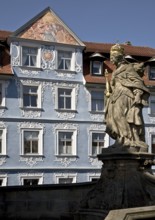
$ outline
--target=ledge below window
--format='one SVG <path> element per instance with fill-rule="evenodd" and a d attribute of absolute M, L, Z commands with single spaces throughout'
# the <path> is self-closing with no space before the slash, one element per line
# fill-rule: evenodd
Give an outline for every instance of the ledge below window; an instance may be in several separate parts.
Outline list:
<path fill-rule="evenodd" d="M 28 111 L 43 111 L 43 109 L 42 108 L 38 108 L 28 107 L 20 107 L 21 110 Z"/>

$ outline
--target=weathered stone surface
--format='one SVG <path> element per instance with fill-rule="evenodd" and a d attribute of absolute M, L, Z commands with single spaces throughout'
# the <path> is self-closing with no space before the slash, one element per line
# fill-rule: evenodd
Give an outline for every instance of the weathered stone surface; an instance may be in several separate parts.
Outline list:
<path fill-rule="evenodd" d="M 103 150 L 102 154 L 98 155 L 99 160 L 103 161 L 103 168 L 102 166 L 101 176 L 99 180 L 95 186 L 87 195 L 81 202 L 81 212 L 81 216 L 83 216 L 84 211 L 89 213 L 92 210 L 96 210 L 97 213 L 104 212 L 104 214 L 101 219 L 105 218 L 105 213 L 107 213 L 111 210 L 129 208 L 142 206 L 142 207 L 155 205 L 155 178 L 152 173 L 151 168 L 152 164 L 154 164 L 154 154 L 142 153 L 133 152 L 129 152 L 123 148 L 123 150 L 114 149 L 110 147 Z M 89 218 L 90 220 L 95 218 Z"/>

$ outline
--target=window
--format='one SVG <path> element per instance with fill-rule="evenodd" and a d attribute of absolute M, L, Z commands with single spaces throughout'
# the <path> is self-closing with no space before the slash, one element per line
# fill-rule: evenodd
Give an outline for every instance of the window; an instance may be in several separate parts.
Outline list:
<path fill-rule="evenodd" d="M 149 111 L 150 109 L 149 113 L 151 114 L 155 114 L 155 95 L 151 95 L 150 98 L 150 106 Z"/>
<path fill-rule="evenodd" d="M 91 73 L 94 75 L 102 75 L 102 68 L 103 62 L 101 61 L 91 61 Z"/>
<path fill-rule="evenodd" d="M 22 92 L 23 100 L 22 98 L 23 102 L 23 107 L 26 108 L 41 108 L 41 84 L 40 86 L 36 85 L 30 85 L 32 86 L 27 85 L 23 85 L 23 90 L 22 88 L 23 94 Z"/>
<path fill-rule="evenodd" d="M 29 47 L 23 46 L 22 49 L 22 66 L 33 67 L 37 67 L 37 64 L 38 60 L 37 62 L 38 54 L 38 48 L 33 47 Z"/>
<path fill-rule="evenodd" d="M 71 132 L 59 132 L 59 154 L 62 155 L 72 155 L 73 153 L 73 134 L 75 133 Z"/>
<path fill-rule="evenodd" d="M 72 62 L 72 52 L 70 51 L 58 51 L 58 69 L 63 70 L 72 70 L 72 65 L 71 60 Z"/>
<path fill-rule="evenodd" d="M 77 174 L 66 174 L 62 173 L 64 174 L 55 174 L 56 181 L 55 182 L 59 184 L 75 183 L 76 183 L 76 178 Z"/>
<path fill-rule="evenodd" d="M 58 108 L 61 109 L 72 109 L 72 89 L 67 89 L 59 88 L 58 91 Z"/>
<path fill-rule="evenodd" d="M 73 183 L 73 178 L 64 178 L 66 177 L 62 178 L 60 176 L 59 180 L 59 184 Z"/>
<path fill-rule="evenodd" d="M 39 181 L 39 179 L 23 179 L 23 185 L 38 185 Z"/>
<path fill-rule="evenodd" d="M 42 155 L 42 130 L 23 130 L 22 133 L 22 154 L 25 155 Z"/>
<path fill-rule="evenodd" d="M 149 71 L 149 75 L 150 79 L 155 79 L 155 66 L 150 66 Z"/>
<path fill-rule="evenodd" d="M 57 155 L 63 156 L 65 155 L 69 156 L 76 155 L 76 138 L 77 132 L 75 131 L 57 131 Z"/>
<path fill-rule="evenodd" d="M 5 155 L 6 153 L 6 129 L 1 129 L 0 127 L 0 155 Z"/>
<path fill-rule="evenodd" d="M 94 174 L 89 174 L 88 179 L 88 181 L 95 182 L 99 180 L 100 176 L 100 174 L 96 174 L 98 173 Z"/>
<path fill-rule="evenodd" d="M 92 90 L 91 93 L 91 111 L 98 112 L 102 112 L 104 109 L 104 92 L 102 91 Z"/>
<path fill-rule="evenodd" d="M 105 133 L 101 133 L 93 132 L 91 134 L 91 155 L 93 156 L 97 156 L 98 153 L 99 155 L 102 151 L 103 146 L 104 148 L 104 143 Z"/>
<path fill-rule="evenodd" d="M 7 176 L 5 175 L 0 175 L 0 188 L 2 186 L 6 186 L 7 184 Z"/>
<path fill-rule="evenodd" d="M 38 185 L 43 184 L 43 175 L 29 174 L 23 174 L 21 175 L 20 176 L 20 184 L 23 185 L 27 186 Z"/>
<path fill-rule="evenodd" d="M 3 107 L 5 106 L 5 85 L 4 81 L 0 81 L 0 106 Z"/>
<path fill-rule="evenodd" d="M 155 155 L 155 134 L 151 136 L 151 140 L 152 138 L 151 143 L 151 153 L 154 153 Z"/>

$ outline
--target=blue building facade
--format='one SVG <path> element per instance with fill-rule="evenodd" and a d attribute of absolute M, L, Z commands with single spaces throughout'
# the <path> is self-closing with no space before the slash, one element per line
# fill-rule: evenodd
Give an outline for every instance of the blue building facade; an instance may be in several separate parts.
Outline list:
<path fill-rule="evenodd" d="M 101 72 L 100 64 L 104 63 L 110 71 L 110 65 L 105 61 L 105 57 L 100 53 L 96 53 L 95 49 L 89 58 L 91 69 L 94 73 L 90 79 L 84 74 L 84 62 L 89 62 L 84 59 L 86 53 L 85 48 L 89 49 L 89 45 L 85 45 L 50 8 L 47 8 L 8 37 L 7 41 L 10 47 L 10 62 L 11 74 L 1 74 L 0 87 L 0 96 L 1 100 L 0 115 L 0 186 L 64 183 L 94 181 L 100 177 L 101 162 L 97 158 L 97 154 L 101 153 L 102 147 L 107 147 L 113 142 L 105 132 L 104 115 L 104 95 L 105 79 L 100 80 L 99 76 Z M 150 146 L 154 144 L 155 135 L 153 111 L 154 111 L 153 84 L 152 85 L 152 94 L 149 107 L 144 109 L 145 120 L 146 124 L 146 138 Z M 145 56 L 146 59 L 150 58 L 155 51 L 153 49 L 151 54 Z M 152 146 L 148 151 L 152 151 Z"/>

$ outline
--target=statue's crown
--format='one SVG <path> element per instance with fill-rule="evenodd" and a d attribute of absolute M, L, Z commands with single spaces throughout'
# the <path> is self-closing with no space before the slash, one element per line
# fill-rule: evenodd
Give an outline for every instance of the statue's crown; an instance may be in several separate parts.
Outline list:
<path fill-rule="evenodd" d="M 124 54 L 124 49 L 121 45 L 117 43 L 118 44 L 113 45 L 111 48 L 110 52 L 112 53 L 113 52 L 117 52 L 123 54 Z"/>

